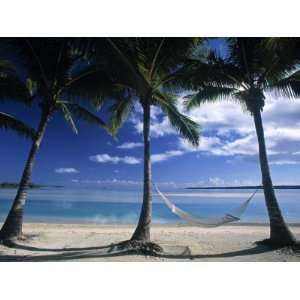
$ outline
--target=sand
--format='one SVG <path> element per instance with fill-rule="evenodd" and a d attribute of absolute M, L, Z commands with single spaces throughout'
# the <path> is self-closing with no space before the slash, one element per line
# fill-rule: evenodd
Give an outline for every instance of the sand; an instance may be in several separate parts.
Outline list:
<path fill-rule="evenodd" d="M 0 261 L 122 261 L 154 261 L 158 262 L 163 261 L 211 261 L 215 262 L 222 261 L 278 261 L 282 262 L 289 261 L 300 261 L 300 257 L 287 250 L 271 250 L 263 246 L 257 246 L 254 242 L 268 237 L 269 228 L 265 225 L 229 225 L 211 229 L 182 225 L 154 225 L 152 229 L 152 239 L 163 247 L 167 254 L 162 257 L 153 257 L 141 255 L 126 255 L 114 256 L 108 253 L 108 245 L 130 238 L 134 228 L 133 225 L 101 225 L 26 223 L 24 229 L 27 239 L 18 242 L 17 248 L 9 248 L 0 244 Z M 300 240 L 300 226 L 292 226 L 291 229 Z"/>

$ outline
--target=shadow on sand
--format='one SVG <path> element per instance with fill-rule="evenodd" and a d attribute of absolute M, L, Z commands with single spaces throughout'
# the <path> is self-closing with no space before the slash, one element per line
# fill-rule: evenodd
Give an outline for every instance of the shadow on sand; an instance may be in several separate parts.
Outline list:
<path fill-rule="evenodd" d="M 49 248 L 41 248 L 19 244 L 15 244 L 11 246 L 15 249 L 19 249 L 31 251 L 46 252 L 62 252 L 57 254 L 37 255 L 8 255 L 0 256 L 0 261 L 26 261 L 31 262 L 54 261 L 68 261 L 82 259 L 97 258 L 114 257 L 128 255 L 141 255 L 134 249 L 129 249 L 121 251 L 114 251 L 114 247 L 117 244 L 112 244 L 104 246 L 94 247 L 72 248 L 57 248 L 53 249 Z M 182 260 L 204 259 L 225 258 L 229 258 L 239 256 L 246 256 L 264 253 L 276 250 L 275 249 L 261 244 L 255 244 L 252 248 L 222 253 L 212 254 L 191 254 L 188 247 L 180 254 L 173 254 L 165 252 L 159 253 L 153 256 L 158 258 L 162 258 Z"/>

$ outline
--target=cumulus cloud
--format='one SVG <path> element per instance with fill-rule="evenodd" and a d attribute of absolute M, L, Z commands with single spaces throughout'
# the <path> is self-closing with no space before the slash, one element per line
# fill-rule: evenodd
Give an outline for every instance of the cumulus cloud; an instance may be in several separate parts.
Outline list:
<path fill-rule="evenodd" d="M 171 126 L 169 122 L 167 117 L 163 114 L 160 108 L 155 106 L 151 106 L 150 128 L 150 133 L 152 137 L 161 137 L 172 134 L 176 134 L 176 131 Z M 130 121 L 133 125 L 137 133 L 142 133 L 143 131 L 143 125 L 142 110 L 139 105 L 135 107 L 136 114 L 132 116 L 131 115 Z"/>
<path fill-rule="evenodd" d="M 92 156 L 89 157 L 89 160 L 100 163 L 111 163 L 115 164 L 122 163 L 135 165 L 133 164 L 140 164 L 142 161 L 142 159 L 137 157 L 129 156 L 120 157 L 118 156 L 109 156 L 111 155 L 104 153 L 106 154 L 99 154 Z M 180 156 L 186 153 L 182 150 L 171 150 L 163 153 L 152 154 L 151 157 L 151 161 L 154 163 L 165 161 L 173 157 Z M 116 169 L 114 172 L 117 173 Z"/>
<path fill-rule="evenodd" d="M 194 109 L 187 115 L 200 124 L 202 128 L 202 134 L 199 148 L 194 148 L 179 138 L 179 148 L 188 151 L 197 151 L 212 155 L 231 156 L 240 155 L 244 158 L 258 154 L 258 146 L 254 123 L 252 117 L 249 113 L 242 111 L 242 108 L 235 103 L 227 101 L 211 104 L 205 104 L 200 107 Z M 265 133 L 266 143 L 268 154 L 274 156 L 278 155 L 280 159 L 292 161 L 292 155 L 296 155 L 300 154 L 299 148 L 300 144 L 300 101 L 293 101 L 283 98 L 276 98 L 271 95 L 267 95 L 266 104 L 262 115 Z"/>
<path fill-rule="evenodd" d="M 73 168 L 58 168 L 54 170 L 56 171 L 55 172 L 59 174 L 68 173 L 79 173 L 79 171 L 77 169 Z"/>
<path fill-rule="evenodd" d="M 207 103 L 193 109 L 188 113 L 184 110 L 183 103 L 183 98 L 178 98 L 178 109 L 182 112 L 201 125 L 201 135 L 199 147 L 195 148 L 178 136 L 178 147 L 174 151 L 193 152 L 206 155 L 231 157 L 239 156 L 243 159 L 252 160 L 258 153 L 258 146 L 254 123 L 251 114 L 246 112 L 235 102 L 228 101 L 218 102 L 211 104 Z M 270 156 L 276 156 L 276 161 L 295 161 L 295 156 L 300 154 L 300 100 L 292 101 L 286 98 L 280 97 L 276 97 L 271 94 L 266 94 L 266 104 L 262 113 L 266 142 L 267 151 Z M 151 124 L 150 129 L 152 138 L 161 138 L 171 135 L 177 135 L 177 133 L 171 126 L 167 118 L 159 108 L 153 106 L 151 114 Z M 134 114 L 130 119 L 137 133 L 141 134 L 143 129 L 142 116 L 142 111 L 139 106 Z M 288 163 L 277 164 L 278 165 L 284 165 Z"/>
<path fill-rule="evenodd" d="M 221 142 L 220 138 L 217 137 L 201 136 L 199 145 L 200 146 L 196 147 L 192 145 L 186 140 L 182 138 L 179 138 L 179 140 L 178 147 L 183 150 L 187 152 L 204 151 L 202 152 L 209 151 L 207 152 L 213 151 L 217 151 L 219 146 L 220 144 L 221 146 Z"/>
<path fill-rule="evenodd" d="M 212 155 L 221 155 L 228 156 L 241 155 L 245 157 L 250 156 L 257 155 L 258 151 L 258 146 L 254 123 L 250 114 L 242 111 L 241 107 L 232 102 L 222 102 L 213 104 L 206 104 L 191 111 L 190 117 L 202 125 L 202 135 L 216 136 L 220 139 L 218 143 L 213 143 L 205 150 Z M 285 161 L 293 152 L 299 151 L 300 133 L 300 122 L 299 118 L 300 108 L 300 102 L 290 100 L 283 98 L 275 98 L 271 95 L 267 95 L 267 101 L 262 115 L 264 126 L 267 150 L 269 155 L 281 155 L 281 158 L 285 157 Z"/>
<path fill-rule="evenodd" d="M 116 156 L 112 156 L 108 154 L 104 153 L 106 154 L 100 154 L 94 155 L 89 157 L 89 160 L 99 163 L 111 163 L 115 164 L 122 163 L 133 165 L 141 163 L 141 159 L 131 156 L 126 156 L 122 157 Z"/>
<path fill-rule="evenodd" d="M 127 142 L 126 142 L 118 146 L 117 147 L 117 148 L 122 149 L 131 149 L 139 147 L 143 147 L 143 143 Z"/>
<path fill-rule="evenodd" d="M 151 155 L 151 160 L 154 164 L 155 163 L 167 160 L 173 157 L 180 156 L 184 154 L 184 151 L 180 150 L 170 150 L 172 151 L 167 151 L 163 153 L 155 154 Z"/>

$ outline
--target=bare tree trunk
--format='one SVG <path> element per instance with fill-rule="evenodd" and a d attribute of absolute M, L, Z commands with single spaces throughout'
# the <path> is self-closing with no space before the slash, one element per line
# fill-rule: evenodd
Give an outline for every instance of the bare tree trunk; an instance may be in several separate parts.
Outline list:
<path fill-rule="evenodd" d="M 29 186 L 33 167 L 34 161 L 42 140 L 49 120 L 50 114 L 48 111 L 42 113 L 36 136 L 32 144 L 25 166 L 17 192 L 15 199 L 8 215 L 1 229 L 0 234 L 0 241 L 7 242 L 12 242 L 16 240 L 21 237 L 22 233 L 23 215 L 23 210 L 26 202 L 28 186 Z"/>
<path fill-rule="evenodd" d="M 151 176 L 151 167 L 150 144 L 150 104 L 146 100 L 143 106 L 144 112 L 143 126 L 144 146 L 144 177 L 143 198 L 143 202 L 139 220 L 137 227 L 131 239 L 132 240 L 150 241 L 150 229 L 152 214 L 152 199 Z"/>
<path fill-rule="evenodd" d="M 296 243 L 295 239 L 284 220 L 277 200 L 275 194 L 271 178 L 268 161 L 265 143 L 264 131 L 261 116 L 260 110 L 258 110 L 253 113 L 259 147 L 259 155 L 260 163 L 265 200 L 268 212 L 270 223 L 270 241 L 275 244 L 282 245 L 292 245 Z"/>

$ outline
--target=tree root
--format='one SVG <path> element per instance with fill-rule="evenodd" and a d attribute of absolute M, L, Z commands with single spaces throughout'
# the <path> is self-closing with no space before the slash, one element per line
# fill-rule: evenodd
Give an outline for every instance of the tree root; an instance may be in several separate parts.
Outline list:
<path fill-rule="evenodd" d="M 268 247 L 275 250 L 278 249 L 288 249 L 292 251 L 294 253 L 300 253 L 300 242 L 298 241 L 293 242 L 289 244 L 283 243 L 269 239 L 265 239 L 265 240 L 254 242 L 258 245 L 260 245 Z"/>
<path fill-rule="evenodd" d="M 121 242 L 117 244 L 114 244 L 110 250 L 110 252 L 117 251 L 122 251 L 124 250 L 129 252 L 133 254 L 146 255 L 153 256 L 157 256 L 158 254 L 163 252 L 163 248 L 157 244 L 149 241 L 137 240 L 127 240 Z"/>
<path fill-rule="evenodd" d="M 8 239 L 3 238 L 0 234 L 0 244 L 4 245 L 8 247 L 12 248 L 16 245 L 18 241 L 24 242 L 28 242 L 33 240 L 36 237 L 40 235 L 36 234 L 24 234 L 22 233 L 19 237 L 11 238 L 6 238 Z"/>

